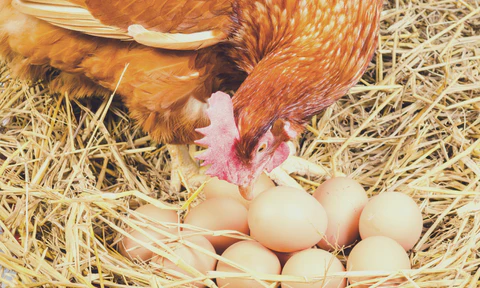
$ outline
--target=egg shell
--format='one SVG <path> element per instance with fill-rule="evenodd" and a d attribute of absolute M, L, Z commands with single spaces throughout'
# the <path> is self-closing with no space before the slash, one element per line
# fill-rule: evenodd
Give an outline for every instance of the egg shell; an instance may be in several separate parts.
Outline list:
<path fill-rule="evenodd" d="M 352 244 L 360 238 L 359 229 L 359 219 L 362 211 L 368 201 L 368 197 L 363 187 L 353 179 L 345 177 L 335 177 L 324 182 L 316 189 L 313 195 L 322 205 L 327 213 L 328 221 L 328 226 L 324 237 L 318 244 L 320 248 L 327 250 L 332 250 L 339 249 L 344 246 L 348 246 Z"/>
<path fill-rule="evenodd" d="M 361 238 L 365 239 L 372 236 L 385 236 L 395 240 L 403 246 L 405 250 L 409 250 L 414 246 L 421 236 L 423 225 L 423 218 L 419 208 L 413 199 L 403 193 L 393 192 L 386 192 L 379 195 L 372 197 L 363 210 L 360 219 L 359 225 Z"/>
<path fill-rule="evenodd" d="M 190 248 L 188 245 L 178 242 L 173 242 L 167 244 L 174 254 L 183 260 L 188 265 L 192 267 L 202 274 L 205 274 L 209 271 L 214 271 L 217 263 L 217 259 L 194 248 Z M 189 242 L 202 248 L 214 254 L 215 254 L 215 250 L 213 246 L 204 236 L 198 235 L 192 235 L 188 232 L 181 232 L 182 241 Z M 164 269 L 174 270 L 186 275 L 194 277 L 194 275 L 186 271 L 175 264 L 171 261 L 163 257 L 156 255 L 151 261 L 159 265 Z M 194 284 L 198 287 L 206 287 L 203 283 L 199 282 Z"/>
<path fill-rule="evenodd" d="M 351 251 L 347 260 L 347 271 L 391 271 L 392 273 L 403 269 L 410 269 L 411 267 L 408 255 L 401 245 L 395 241 L 385 236 L 373 236 L 360 241 Z M 348 277 L 351 284 L 358 282 L 382 277 Z M 405 281 L 401 276 L 388 282 L 390 286 L 387 287 L 396 287 L 397 284 Z M 373 284 L 370 283 L 359 287 L 368 287 Z"/>
<path fill-rule="evenodd" d="M 169 231 L 173 233 L 178 230 L 178 227 L 175 227 L 175 225 L 170 225 L 174 227 L 167 227 L 161 224 L 178 223 L 180 222 L 178 214 L 175 210 L 164 209 L 157 207 L 152 204 L 148 204 L 140 206 L 134 210 L 134 213 L 130 214 L 129 217 L 136 220 L 147 220 L 152 222 L 158 226 L 164 228 L 165 231 Z"/>
<path fill-rule="evenodd" d="M 166 236 L 146 227 L 141 227 L 144 231 L 144 233 L 138 230 L 132 228 L 127 231 L 132 237 L 131 238 L 124 236 L 120 243 L 118 245 L 118 249 L 121 254 L 131 260 L 136 259 L 143 261 L 149 261 L 153 256 L 153 252 L 141 243 L 144 242 L 153 245 L 154 243 L 153 239 L 157 239 L 157 240 L 165 238 Z M 137 220 L 144 220 L 153 227 L 160 229 L 173 234 L 177 234 L 178 228 L 176 227 L 168 227 L 163 224 L 178 223 L 179 219 L 177 212 L 173 210 L 161 209 L 151 204 L 147 204 L 136 209 L 135 213 L 139 213 L 138 217 L 133 214 L 129 215 L 130 218 Z"/>
<path fill-rule="evenodd" d="M 145 229 L 145 231 L 149 236 L 144 235 L 143 233 L 137 230 L 130 231 L 129 233 L 133 239 L 126 236 L 121 241 L 118 246 L 118 251 L 124 256 L 131 260 L 136 259 L 142 261 L 149 261 L 153 256 L 153 251 L 146 247 L 144 243 L 147 243 L 154 246 L 155 241 L 151 239 L 159 240 L 165 238 L 162 234 L 157 233 L 150 229 Z"/>
<path fill-rule="evenodd" d="M 242 197 L 237 186 L 226 181 L 214 177 L 207 182 L 203 189 L 206 199 L 209 199 L 217 197 L 230 197 L 238 201 L 242 204 L 248 209 L 251 202 L 247 200 Z M 271 179 L 263 172 L 258 178 L 253 187 L 253 199 L 259 194 L 270 188 L 276 187 Z"/>
<path fill-rule="evenodd" d="M 275 254 L 271 251 L 255 241 L 249 241 L 247 240 L 238 242 L 229 247 L 221 256 L 225 258 L 234 262 L 234 263 L 257 273 L 268 274 L 280 274 L 281 270 L 280 262 Z M 251 279 L 229 277 L 227 278 L 216 278 L 218 287 L 241 288 L 247 287 L 252 288 L 260 288 L 265 287 L 255 280 Z M 216 271 L 229 272 L 245 272 L 225 263 L 220 260 L 217 265 Z"/>
<path fill-rule="evenodd" d="M 286 263 L 282 271 L 282 275 L 287 275 L 307 277 L 324 277 L 336 273 L 345 272 L 345 269 L 341 262 L 332 254 L 326 251 L 319 249 L 308 249 L 296 253 Z M 346 287 L 346 278 L 330 278 L 326 277 L 326 278 L 313 283 L 290 282 L 285 282 L 280 286 L 283 288 L 341 288 Z"/>
<path fill-rule="evenodd" d="M 214 231 L 221 230 L 233 230 L 249 235 L 249 229 L 247 221 L 247 209 L 237 201 L 228 197 L 218 197 L 206 200 L 189 211 L 183 223 L 195 226 Z M 220 236 L 206 235 L 205 237 L 211 242 L 218 254 L 222 253 L 225 249 L 234 243 L 240 241 L 240 239 L 224 236 Z"/>
<path fill-rule="evenodd" d="M 318 243 L 325 233 L 327 226 L 327 216 L 325 211 L 321 204 L 311 195 L 305 191 L 300 189 L 283 186 L 278 186 L 263 192 L 251 203 L 248 215 L 248 222 L 250 229 L 251 236 L 265 246 L 275 251 L 282 252 L 292 252 L 307 249 Z"/>

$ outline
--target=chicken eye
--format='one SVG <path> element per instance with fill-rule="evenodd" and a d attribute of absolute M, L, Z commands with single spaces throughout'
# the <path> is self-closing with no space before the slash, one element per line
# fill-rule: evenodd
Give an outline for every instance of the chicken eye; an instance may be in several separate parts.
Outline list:
<path fill-rule="evenodd" d="M 264 143 L 257 149 L 257 153 L 261 153 L 262 152 L 267 148 L 267 144 L 265 143 Z"/>

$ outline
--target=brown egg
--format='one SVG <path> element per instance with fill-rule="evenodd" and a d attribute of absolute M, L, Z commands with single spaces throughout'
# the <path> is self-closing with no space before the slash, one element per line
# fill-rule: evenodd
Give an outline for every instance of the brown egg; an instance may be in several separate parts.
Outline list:
<path fill-rule="evenodd" d="M 406 251 L 410 250 L 420 238 L 423 226 L 423 218 L 419 208 L 413 199 L 403 193 L 393 192 L 386 192 L 379 195 L 372 197 L 363 210 L 360 218 L 359 227 L 362 240 L 372 236 L 385 236 L 395 240 L 403 246 Z"/>
<path fill-rule="evenodd" d="M 410 269 L 411 267 L 408 255 L 401 245 L 389 238 L 384 236 L 372 236 L 361 241 L 353 248 L 347 260 L 347 271 L 391 271 L 392 273 L 403 269 Z M 351 284 L 358 282 L 376 278 L 377 277 L 348 277 Z M 397 284 L 403 281 L 402 277 L 399 277 L 388 282 L 390 286 L 387 287 L 397 287 Z M 371 286 L 367 284 L 362 286 L 354 286 L 357 287 L 367 287 Z"/>
<path fill-rule="evenodd" d="M 239 191 L 238 186 L 235 185 L 223 180 L 219 180 L 219 179 L 215 177 L 208 181 L 203 190 L 207 199 L 218 197 L 230 197 L 238 201 L 244 205 L 248 209 L 251 202 L 245 199 L 241 196 Z M 264 173 L 262 173 L 257 180 L 253 188 L 253 192 L 254 198 L 259 194 L 264 191 L 275 186 L 272 180 Z"/>
<path fill-rule="evenodd" d="M 200 273 L 205 274 L 209 271 L 214 271 L 217 263 L 217 259 L 194 248 L 191 248 L 187 245 L 177 242 L 173 242 L 167 244 L 174 254 L 183 260 L 188 265 L 194 268 Z M 182 238 L 183 241 L 190 242 L 214 254 L 215 254 L 215 250 L 212 244 L 204 237 L 200 235 L 191 235 L 187 232 L 181 232 Z M 168 269 L 177 271 L 188 276 L 194 277 L 194 274 L 188 272 L 178 266 L 169 260 L 163 257 L 157 255 L 151 261 L 161 266 L 163 270 Z M 205 284 L 199 282 L 195 284 L 198 287 L 205 287 Z"/>
<path fill-rule="evenodd" d="M 251 203 L 248 215 L 248 222 L 252 237 L 268 248 L 280 252 L 292 252 L 307 249 L 318 243 L 325 233 L 327 226 L 327 216 L 325 211 L 321 204 L 311 195 L 305 191 L 300 189 L 282 186 L 278 186 L 263 192 Z"/>
<path fill-rule="evenodd" d="M 179 219 L 177 211 L 159 208 L 151 204 L 147 204 L 141 206 L 134 210 L 134 212 L 129 217 L 136 220 L 143 220 L 141 219 L 149 220 L 153 222 L 157 222 L 158 226 L 164 226 L 161 224 L 167 224 L 166 226 L 170 223 L 178 223 Z M 179 229 L 177 227 L 163 227 L 168 231 L 174 231 Z M 137 217 L 136 214 L 140 214 Z M 174 224 L 170 226 L 175 226 Z"/>
<path fill-rule="evenodd" d="M 280 274 L 281 270 L 281 265 L 276 255 L 271 251 L 255 241 L 242 241 L 234 244 L 227 249 L 221 256 L 245 268 L 258 273 L 267 274 Z M 241 288 L 248 287 L 250 288 L 265 287 L 256 280 L 250 279 L 227 277 L 229 278 L 216 278 L 218 287 Z M 217 265 L 216 271 L 229 272 L 237 272 L 241 273 L 244 272 L 221 261 L 219 261 Z"/>
<path fill-rule="evenodd" d="M 324 237 L 318 244 L 320 248 L 327 250 L 333 250 L 353 244 L 356 240 L 360 238 L 359 231 L 359 220 L 362 210 L 368 201 L 368 197 L 362 186 L 354 180 L 346 177 L 335 177 L 324 182 L 317 188 L 313 195 L 322 205 L 327 213 L 328 221 L 328 227 Z"/>
<path fill-rule="evenodd" d="M 249 230 L 247 220 L 247 209 L 237 201 L 228 197 L 218 197 L 216 198 L 208 199 L 192 209 L 186 216 L 184 223 L 214 231 L 219 230 L 234 230 L 245 234 L 249 234 Z M 206 235 L 205 237 L 211 242 L 218 254 L 221 253 L 228 247 L 234 243 L 240 241 L 239 239 L 223 236 Z"/>
<path fill-rule="evenodd" d="M 282 275 L 287 275 L 307 277 L 324 277 L 336 273 L 344 272 L 345 269 L 341 262 L 332 254 L 326 251 L 319 249 L 309 249 L 298 252 L 289 259 L 282 270 Z M 346 286 L 346 278 L 330 278 L 326 278 L 315 282 L 308 283 L 294 282 L 286 282 L 282 283 L 282 288 L 342 288 Z"/>
<path fill-rule="evenodd" d="M 142 243 L 143 242 L 153 245 L 154 243 L 153 239 L 163 239 L 165 236 L 151 229 L 141 227 L 147 235 L 145 235 L 141 232 L 132 228 L 126 231 L 131 234 L 133 239 L 125 236 L 118 245 L 118 249 L 121 254 L 131 260 L 136 259 L 143 261 L 149 261 L 153 256 L 153 252 Z M 178 223 L 179 220 L 177 212 L 173 210 L 169 210 L 158 208 L 151 204 L 147 204 L 136 209 L 135 212 L 141 214 L 140 217 L 134 216 L 133 214 L 128 217 L 138 220 L 142 218 L 146 219 L 145 222 L 156 228 L 166 231 L 173 234 L 177 233 L 178 227 L 168 227 L 163 224 Z"/>

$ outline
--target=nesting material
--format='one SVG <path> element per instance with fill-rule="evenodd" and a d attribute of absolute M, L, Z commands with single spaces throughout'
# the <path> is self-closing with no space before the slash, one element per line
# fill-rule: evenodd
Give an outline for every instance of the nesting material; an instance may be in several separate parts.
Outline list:
<path fill-rule="evenodd" d="M 316 179 L 294 176 L 309 193 L 330 176 L 348 175 L 361 183 L 370 196 L 387 191 L 398 191 L 411 196 L 421 208 L 424 228 L 420 240 L 409 253 L 412 269 L 393 274 L 384 271 L 350 272 L 350 276 L 385 276 L 375 279 L 374 286 L 403 276 L 405 287 L 480 287 L 480 47 L 480 6 L 477 0 L 415 1 L 393 1 L 386 2 L 381 21 L 380 43 L 372 64 L 360 83 L 344 97 L 313 119 L 298 142 L 300 156 L 323 167 L 330 175 Z M 90 100 L 72 100 L 66 95 L 52 95 L 39 83 L 32 83 L 12 78 L 8 69 L 2 66 L 0 70 L 0 227 L 4 232 L 0 238 L 0 266 L 13 272 L 13 279 L 0 275 L 0 282 L 13 287 L 41 286 L 52 287 L 171 287 L 192 286 L 194 281 L 215 285 L 209 280 L 218 276 L 252 278 L 265 285 L 282 281 L 305 281 L 304 277 L 260 274 L 248 270 L 244 273 L 218 272 L 200 273 L 181 261 L 167 245 L 160 243 L 151 250 L 178 265 L 196 278 L 149 264 L 131 262 L 116 251 L 116 246 L 122 237 L 128 237 L 128 231 L 145 229 L 153 224 L 128 217 L 132 210 L 146 203 L 179 211 L 182 216 L 190 205 L 196 205 L 203 194 L 188 190 L 176 195 L 168 195 L 170 163 L 165 147 L 155 143 L 136 127 L 117 98 Z M 336 251 L 344 265 L 347 251 Z M 230 234 L 244 240 L 246 235 Z M 198 231 L 207 236 L 210 231 Z"/>

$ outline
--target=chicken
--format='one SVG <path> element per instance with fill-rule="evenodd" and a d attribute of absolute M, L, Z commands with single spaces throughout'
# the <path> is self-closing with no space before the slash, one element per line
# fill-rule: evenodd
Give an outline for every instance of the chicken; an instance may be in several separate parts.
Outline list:
<path fill-rule="evenodd" d="M 51 90 L 79 97 L 110 94 L 114 89 L 128 108 L 132 118 L 157 141 L 169 144 L 171 154 L 177 158 L 176 168 L 189 166 L 188 175 L 198 174 L 198 170 L 183 146 L 175 146 L 194 143 L 207 147 L 206 151 L 198 157 L 208 167 L 207 174 L 239 185 L 243 197 L 250 198 L 251 185 L 264 170 L 274 171 L 287 159 L 289 152 L 287 142 L 298 136 L 311 117 L 317 114 L 347 92 L 362 76 L 375 50 L 382 0 L 151 0 L 139 1 L 129 0 L 107 1 L 79 0 L 0 0 L 0 54 L 9 64 L 18 76 L 47 79 Z M 228 88 L 238 88 L 232 98 L 221 91 Z"/>

